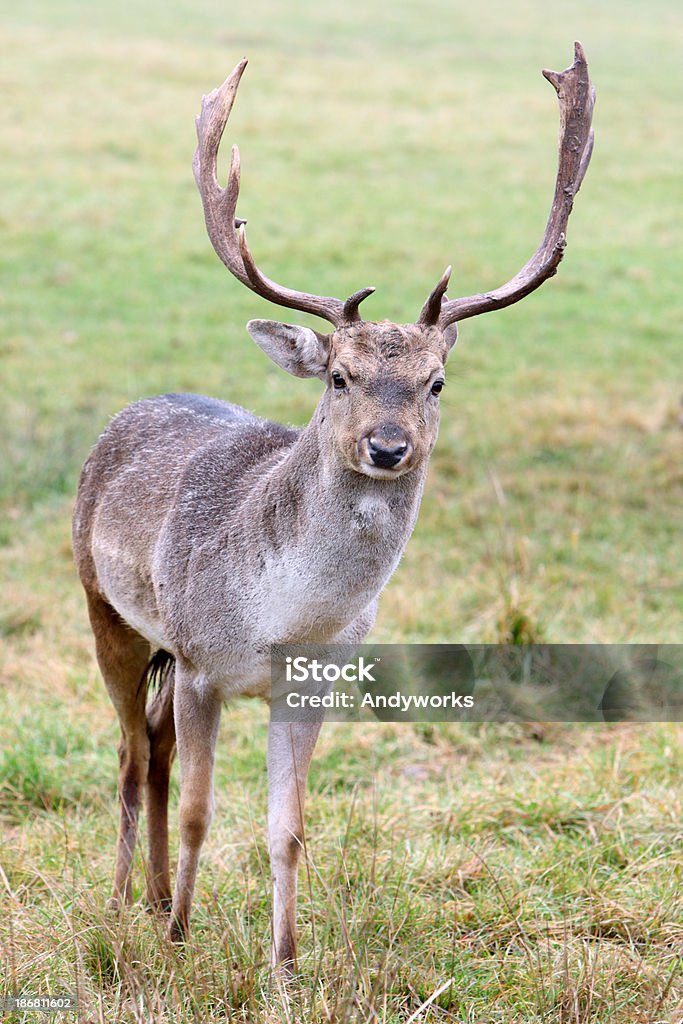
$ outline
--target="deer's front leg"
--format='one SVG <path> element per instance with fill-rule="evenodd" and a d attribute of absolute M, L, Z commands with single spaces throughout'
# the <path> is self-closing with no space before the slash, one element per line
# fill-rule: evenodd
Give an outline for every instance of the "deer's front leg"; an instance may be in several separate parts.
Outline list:
<path fill-rule="evenodd" d="M 201 846 L 207 834 L 213 811 L 213 784 L 214 756 L 220 716 L 221 700 L 205 683 L 203 679 L 187 667 L 177 664 L 174 703 L 174 712 L 178 759 L 180 768 L 180 844 L 176 882 L 168 934 L 171 941 L 180 941 L 188 935 L 189 919 Z"/>
<path fill-rule="evenodd" d="M 304 842 L 304 800 L 308 768 L 320 728 L 320 722 L 285 723 L 270 720 L 268 746 L 268 782 L 269 786 L 268 817 L 269 846 L 273 883 L 273 930 L 272 963 L 293 971 L 296 966 L 296 923 L 297 869 Z"/>

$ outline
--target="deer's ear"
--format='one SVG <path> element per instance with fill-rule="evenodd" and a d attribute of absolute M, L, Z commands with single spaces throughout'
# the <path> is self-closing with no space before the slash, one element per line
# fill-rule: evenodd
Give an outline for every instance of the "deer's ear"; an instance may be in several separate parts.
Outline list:
<path fill-rule="evenodd" d="M 449 351 L 453 348 L 457 341 L 458 335 L 458 330 L 457 323 L 453 323 L 446 327 L 443 332 L 444 339 Z"/>
<path fill-rule="evenodd" d="M 329 338 L 308 328 L 266 320 L 252 320 L 247 323 L 247 330 L 263 351 L 279 366 L 295 376 L 304 378 L 325 375 L 329 356 Z"/>

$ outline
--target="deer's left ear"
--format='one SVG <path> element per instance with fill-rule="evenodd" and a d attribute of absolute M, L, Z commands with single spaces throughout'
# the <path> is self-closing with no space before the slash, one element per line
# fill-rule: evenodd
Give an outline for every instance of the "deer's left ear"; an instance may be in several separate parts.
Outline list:
<path fill-rule="evenodd" d="M 458 330 L 457 323 L 454 322 L 445 328 L 443 332 L 443 336 L 449 351 L 453 348 L 456 343 L 458 335 Z"/>
<path fill-rule="evenodd" d="M 309 328 L 266 320 L 252 320 L 247 323 L 247 330 L 262 350 L 279 366 L 294 376 L 305 378 L 317 376 L 324 377 L 326 372 L 329 353 L 329 337 L 318 333 Z"/>

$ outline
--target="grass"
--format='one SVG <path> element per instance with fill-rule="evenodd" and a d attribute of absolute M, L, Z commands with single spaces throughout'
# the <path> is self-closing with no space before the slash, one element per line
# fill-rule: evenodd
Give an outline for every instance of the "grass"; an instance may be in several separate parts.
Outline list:
<path fill-rule="evenodd" d="M 193 940 L 184 958 L 167 948 L 155 921 L 137 907 L 121 920 L 107 918 L 103 904 L 110 874 L 114 819 L 112 785 L 95 785 L 80 803 L 48 809 L 13 795 L 15 816 L 2 864 L 7 880 L 5 920 L 11 927 L 5 980 L 11 990 L 70 990 L 79 985 L 83 1019 L 134 1020 L 137 1000 L 157 1019 L 370 1020 L 404 1021 L 448 979 L 454 979 L 430 1010 L 430 1020 L 667 1021 L 681 993 L 677 970 L 681 947 L 680 870 L 670 859 L 680 837 L 680 752 L 664 736 L 620 727 L 601 737 L 590 730 L 556 729 L 541 740 L 513 727 L 452 731 L 436 728 L 424 736 L 386 725 L 377 743 L 377 727 L 327 730 L 313 770 L 308 832 L 309 874 L 302 877 L 303 980 L 288 1009 L 267 975 L 269 892 L 264 836 L 262 747 L 265 723 L 244 703 L 225 718 L 218 775 L 216 823 L 204 858 Z M 34 767 L 28 754 L 23 761 L 27 775 Z M 114 779 L 113 749 L 107 759 Z"/>
<path fill-rule="evenodd" d="M 410 322 L 448 261 L 461 295 L 499 284 L 523 263 L 542 232 L 554 171 L 557 104 L 539 68 L 567 66 L 574 37 L 585 43 L 598 93 L 595 156 L 570 224 L 568 253 L 557 278 L 516 308 L 464 323 L 444 396 L 443 423 L 418 528 L 383 600 L 374 639 L 381 641 L 679 642 L 682 610 L 677 551 L 683 490 L 680 425 L 681 215 L 680 15 L 674 0 L 550 9 L 534 0 L 476 7 L 436 0 L 401 6 L 266 1 L 221 8 L 208 0 L 130 3 L 29 0 L 3 13 L 0 220 L 3 228 L 0 340 L 4 402 L 0 414 L 0 655 L 0 809 L 6 834 L 0 861 L 0 979 L 6 991 L 79 990 L 81 1021 L 325 1020 L 672 1024 L 681 1020 L 681 726 L 334 726 L 324 733 L 312 771 L 307 872 L 301 872 L 302 983 L 285 994 L 268 977 L 269 884 L 264 837 L 264 710 L 242 702 L 224 714 L 217 779 L 218 809 L 200 869 L 193 940 L 184 958 L 171 951 L 139 904 L 120 921 L 105 914 L 114 850 L 116 727 L 97 670 L 69 547 L 69 516 L 80 465 L 109 416 L 135 397 L 170 390 L 208 391 L 285 422 L 305 423 L 316 401 L 316 384 L 289 381 L 248 341 L 246 319 L 281 315 L 232 281 L 210 251 L 190 170 L 198 100 L 246 53 L 251 60 L 230 125 L 244 162 L 242 209 L 260 265 L 290 285 L 343 296 L 368 283 L 378 286 L 365 315 Z"/>

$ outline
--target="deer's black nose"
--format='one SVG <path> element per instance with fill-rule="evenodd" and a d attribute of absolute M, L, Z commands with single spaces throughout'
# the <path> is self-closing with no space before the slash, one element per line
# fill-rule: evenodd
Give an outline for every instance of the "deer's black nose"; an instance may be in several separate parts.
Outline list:
<path fill-rule="evenodd" d="M 409 447 L 408 439 L 402 429 L 394 425 L 388 425 L 374 430 L 368 438 L 368 449 L 371 460 L 377 467 L 389 469 L 395 467 L 405 456 Z"/>

